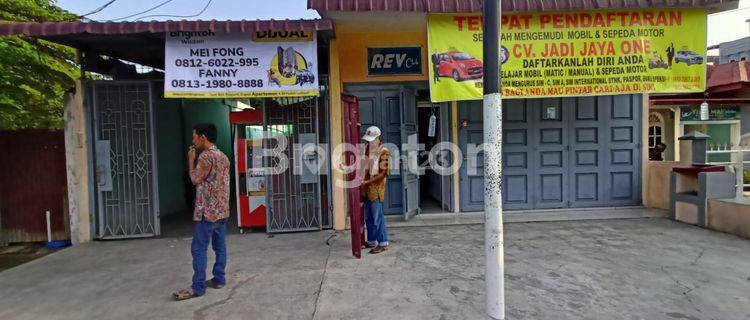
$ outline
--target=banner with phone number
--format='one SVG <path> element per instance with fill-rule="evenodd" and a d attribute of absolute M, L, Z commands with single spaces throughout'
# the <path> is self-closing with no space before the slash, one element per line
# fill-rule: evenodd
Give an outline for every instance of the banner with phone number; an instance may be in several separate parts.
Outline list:
<path fill-rule="evenodd" d="M 647 10 L 587 11 L 551 13 L 523 13 L 502 15 L 501 63 L 502 94 L 504 98 L 518 98 L 604 95 L 638 93 L 675 93 L 704 91 L 706 78 L 706 11 L 702 9 L 657 9 Z M 482 15 L 451 14 L 447 15 L 429 15 L 428 20 L 428 49 L 431 57 L 430 80 L 431 98 L 433 102 L 483 99 Z"/>
<path fill-rule="evenodd" d="M 292 32 L 218 33 L 210 31 L 195 32 L 168 32 L 165 44 L 165 98 L 237 98 L 319 96 L 317 62 L 317 45 L 315 33 L 302 31 Z"/>

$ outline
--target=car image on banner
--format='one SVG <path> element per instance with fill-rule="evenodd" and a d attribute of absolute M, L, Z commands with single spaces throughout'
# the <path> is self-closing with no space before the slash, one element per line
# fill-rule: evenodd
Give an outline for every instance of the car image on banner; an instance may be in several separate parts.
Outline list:
<path fill-rule="evenodd" d="M 696 53 L 692 51 L 688 50 L 681 50 L 676 52 L 675 57 L 675 62 L 680 63 L 680 62 L 685 63 L 688 65 L 698 64 L 702 64 L 703 62 L 703 57 Z"/>
<path fill-rule="evenodd" d="M 483 76 L 483 62 L 467 53 L 455 50 L 437 54 L 439 62 L 438 64 L 437 73 L 439 77 L 450 77 L 457 81 L 461 81 L 473 79 L 481 79 Z"/>

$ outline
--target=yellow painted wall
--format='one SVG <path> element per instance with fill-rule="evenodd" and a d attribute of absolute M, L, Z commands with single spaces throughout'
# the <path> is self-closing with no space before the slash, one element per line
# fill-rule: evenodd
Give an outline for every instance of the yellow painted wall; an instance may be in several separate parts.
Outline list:
<path fill-rule="evenodd" d="M 343 143 L 343 116 L 341 95 L 342 91 L 339 57 L 338 51 L 340 47 L 340 41 L 337 39 L 332 39 L 330 43 L 330 68 L 329 72 L 330 88 L 330 123 L 331 135 L 330 140 L 332 153 L 338 150 L 339 145 Z M 333 212 L 333 228 L 336 230 L 344 230 L 346 226 L 347 209 L 346 202 L 346 190 L 342 187 L 344 179 L 343 173 L 338 169 L 341 165 L 341 160 L 344 156 L 340 154 L 332 154 L 332 158 Z"/>
<path fill-rule="evenodd" d="M 336 38 L 332 40 L 330 45 L 331 125 L 331 137 L 332 149 L 343 142 L 343 131 L 341 95 L 345 83 L 382 82 L 417 81 L 426 81 L 428 76 L 427 43 L 427 30 L 421 31 L 377 33 L 369 32 L 356 32 L 348 31 L 346 24 L 336 24 Z M 394 76 L 367 76 L 367 47 L 396 47 L 398 46 L 422 46 L 422 75 Z M 335 230 L 342 230 L 347 228 L 348 205 L 346 199 L 346 190 L 336 184 L 343 182 L 344 176 L 337 169 L 342 164 L 334 159 L 343 159 L 342 155 L 333 154 L 332 159 L 334 187 L 333 194 L 334 199 L 333 208 L 333 226 Z"/>
<path fill-rule="evenodd" d="M 337 25 L 337 36 L 339 59 L 342 83 L 381 82 L 414 81 L 426 81 L 428 77 L 428 68 L 429 62 L 427 54 L 427 34 L 426 30 L 419 32 L 387 33 L 350 33 L 346 32 L 346 27 Z M 397 47 L 400 46 L 422 46 L 422 75 L 396 76 L 367 76 L 367 47 Z"/>

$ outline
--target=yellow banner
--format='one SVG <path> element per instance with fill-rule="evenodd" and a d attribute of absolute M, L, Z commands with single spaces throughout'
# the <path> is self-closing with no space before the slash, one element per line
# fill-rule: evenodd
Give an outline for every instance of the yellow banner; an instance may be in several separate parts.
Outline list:
<path fill-rule="evenodd" d="M 702 9 L 592 11 L 549 13 L 521 13 L 502 16 L 501 63 L 502 94 L 504 98 L 522 98 L 560 96 L 581 96 L 638 93 L 666 93 L 701 92 L 705 90 L 706 72 L 706 11 Z M 431 99 L 434 102 L 483 99 L 482 15 L 455 15 L 430 15 L 428 19 Z"/>

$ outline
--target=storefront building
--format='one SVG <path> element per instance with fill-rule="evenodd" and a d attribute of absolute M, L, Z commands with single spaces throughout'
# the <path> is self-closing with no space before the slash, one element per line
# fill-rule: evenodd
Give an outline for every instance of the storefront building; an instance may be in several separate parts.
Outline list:
<path fill-rule="evenodd" d="M 375 125 L 382 129 L 384 142 L 396 148 L 392 154 L 406 154 L 403 145 L 414 141 L 429 150 L 436 145 L 450 145 L 448 152 L 416 174 L 405 164 L 393 167 L 386 190 L 386 214 L 408 218 L 418 214 L 482 212 L 483 208 L 483 156 L 477 148 L 483 139 L 482 104 L 476 93 L 481 91 L 481 58 L 470 50 L 458 50 L 432 22 L 453 17 L 468 29 L 481 31 L 480 1 L 392 0 L 349 1 L 310 0 L 308 8 L 318 10 L 324 19 L 291 21 L 190 21 L 172 22 L 16 24 L 0 26 L 0 35 L 31 35 L 80 49 L 84 69 L 109 76 L 110 80 L 83 80 L 66 101 L 66 140 L 71 228 L 74 242 L 168 235 L 165 225 L 190 210 L 191 185 L 185 180 L 185 152 L 194 123 L 209 121 L 219 126 L 219 148 L 233 160 L 233 224 L 243 228 L 257 227 L 272 233 L 346 228 L 349 207 L 341 149 L 347 129 Z M 636 206 L 644 204 L 644 166 L 648 160 L 649 126 L 648 88 L 628 86 L 570 86 L 572 91 L 565 91 L 566 73 L 524 74 L 504 88 L 503 130 L 504 206 L 509 211 Z M 520 16 L 549 14 L 549 27 L 565 23 L 565 12 L 585 12 L 577 17 L 605 17 L 593 10 L 644 10 L 650 8 L 669 9 L 669 1 L 631 2 L 557 1 L 541 2 L 503 1 L 503 11 Z M 225 82 L 237 72 L 212 54 L 239 54 L 265 46 L 246 44 L 257 41 L 273 47 L 270 70 L 254 70 L 254 79 L 240 82 L 245 92 L 226 94 L 237 82 Z M 279 147 L 258 132 L 268 132 L 289 142 L 280 150 L 289 160 L 290 171 L 272 174 L 255 170 L 275 166 L 274 160 L 256 154 L 263 149 Z M 184 49 L 182 58 L 170 49 L 170 45 L 192 45 L 214 35 L 247 38 L 230 47 Z M 612 15 L 609 24 L 646 18 L 651 24 L 679 23 L 682 16 L 639 11 L 634 14 Z M 261 39 L 275 33 L 318 39 L 312 52 L 300 57 L 281 39 Z M 259 83 L 292 88 L 274 96 L 254 95 Z M 737 1 L 693 1 L 706 10 L 726 10 Z M 509 65 L 518 67 L 522 51 L 531 49 L 522 45 L 505 49 Z M 703 91 L 705 77 L 685 77 L 685 91 Z M 632 55 L 624 57 L 600 57 L 613 65 L 618 58 L 645 67 L 650 64 Z M 647 41 L 627 41 L 629 50 L 648 50 Z M 669 73 L 663 61 L 656 61 L 646 72 Z M 231 61 L 249 68 L 260 67 L 252 57 Z M 553 50 L 571 50 L 576 45 L 585 47 L 584 40 L 577 39 Z M 513 87 L 525 77 L 533 77 L 533 88 Z M 693 73 L 706 66 L 694 63 L 678 67 Z M 576 78 L 598 78 L 581 67 Z M 140 74 L 131 63 L 157 69 Z M 193 82 L 188 71 L 211 80 Z M 194 67 L 209 57 L 213 68 Z M 437 168 L 459 163 L 446 175 Z M 481 33 L 476 32 L 470 46 L 481 44 Z M 429 157 L 418 154 L 417 163 L 426 164 Z M 304 145 L 321 145 L 322 149 L 307 150 Z M 692 27 L 705 35 L 705 24 Z M 515 73 L 503 73 L 503 78 L 513 80 Z M 506 21 L 508 28 L 524 21 Z M 593 61 L 599 57 L 585 57 L 577 60 Z M 596 49 L 606 56 L 606 45 Z M 344 119 L 354 111 L 359 117 Z M 673 93 L 676 87 L 660 88 Z M 318 163 L 319 171 L 308 171 Z"/>
<path fill-rule="evenodd" d="M 666 148 L 662 153 L 652 151 L 645 167 L 646 177 L 644 204 L 649 207 L 668 209 L 668 179 L 671 169 L 690 159 L 680 147 L 679 137 L 694 131 L 710 135 L 708 146 L 710 150 L 729 150 L 750 145 L 750 63 L 743 61 L 737 61 L 707 67 L 707 86 L 704 92 L 689 94 L 670 94 L 650 95 L 649 100 L 649 136 L 648 145 L 651 150 L 660 143 Z M 712 154 L 707 157 L 709 162 L 736 162 L 739 156 L 728 154 Z M 701 118 L 701 104 L 705 107 L 705 117 Z"/>
<path fill-rule="evenodd" d="M 697 131 L 710 135 L 711 139 L 709 145 L 715 149 L 736 147 L 742 144 L 742 136 L 750 132 L 749 114 L 750 90 L 750 65 L 744 61 L 738 61 L 708 67 L 707 74 L 707 87 L 705 92 L 694 94 L 664 95 L 651 95 L 650 100 L 650 114 L 649 125 L 652 129 L 654 139 L 649 143 L 658 141 L 667 144 L 667 150 L 661 160 L 668 161 L 678 160 L 679 152 L 669 151 L 675 150 L 679 136 L 693 131 Z M 702 105 L 705 101 L 709 117 L 703 120 L 700 114 Z"/>
<path fill-rule="evenodd" d="M 400 146 L 407 136 L 415 134 L 427 149 L 442 142 L 454 143 L 464 158 L 460 168 L 448 176 L 437 175 L 427 166 L 424 174 L 415 178 L 404 174 L 390 177 L 386 193 L 386 214 L 410 216 L 416 213 L 483 211 L 483 179 L 481 154 L 470 160 L 468 146 L 482 143 L 482 97 L 471 99 L 437 99 L 435 89 L 452 79 L 459 83 L 466 83 L 481 77 L 480 65 L 472 55 L 447 45 L 449 49 L 441 51 L 431 49 L 444 33 L 430 34 L 432 20 L 452 15 L 455 21 L 464 21 L 464 27 L 481 31 L 481 18 L 460 20 L 481 13 L 481 1 L 361 1 L 309 0 L 308 7 L 319 11 L 322 17 L 334 21 L 337 33 L 330 43 L 331 129 L 333 141 L 342 141 L 343 123 L 337 111 L 344 107 L 336 97 L 342 94 L 358 97 L 362 131 L 370 125 L 380 126 L 385 142 Z M 648 158 L 649 114 L 647 95 L 636 92 L 624 94 L 579 94 L 562 92 L 533 98 L 506 89 L 513 99 L 504 100 L 503 125 L 503 203 L 506 210 L 525 210 L 643 206 L 644 182 L 643 167 Z M 665 1 L 637 2 L 550 1 L 546 2 L 502 1 L 503 14 L 533 15 L 598 10 L 646 10 L 645 17 L 650 18 L 649 9 L 677 9 L 673 3 Z M 346 222 L 344 189 L 334 188 L 334 228 L 341 229 Z M 702 1 L 690 4 L 701 13 L 730 9 L 735 3 L 719 1 Z M 641 63 L 651 69 L 668 69 L 665 57 L 651 63 L 647 60 Z M 411 65 L 399 65 L 398 60 L 411 61 L 418 58 L 421 70 Z M 706 66 L 701 61 L 700 66 L 689 63 L 695 75 Z M 433 135 L 428 133 L 432 116 L 438 126 Z M 694 50 L 706 57 L 701 43 Z M 704 84 L 699 84 L 686 91 L 697 91 Z M 476 169 L 471 169 L 467 161 L 475 161 Z M 334 179 L 343 179 L 343 175 L 334 173 Z M 502 28 L 513 28 L 508 20 Z M 663 56 L 663 48 L 652 48 Z M 703 24 L 697 32 L 706 33 Z M 505 46 L 514 43 L 503 39 Z"/>
<path fill-rule="evenodd" d="M 326 143 L 328 138 L 327 44 L 334 27 L 330 20 L 218 21 L 9 23 L 0 25 L 0 35 L 28 35 L 79 49 L 79 62 L 83 70 L 97 74 L 96 79 L 86 75 L 65 98 L 65 133 L 69 210 L 72 241 L 78 243 L 99 239 L 120 239 L 163 236 L 183 236 L 191 224 L 194 189 L 187 175 L 187 148 L 191 145 L 192 127 L 198 123 L 212 123 L 218 128 L 217 147 L 232 160 L 231 226 L 256 227 L 273 232 L 319 230 L 331 227 L 329 181 L 326 174 L 298 174 L 298 170 L 272 175 L 256 172 L 254 153 L 258 146 L 273 147 L 257 133 L 263 130 L 286 138 L 289 144 L 278 151 L 285 154 L 295 170 L 306 156 L 292 150 L 295 143 Z M 264 167 L 270 160 L 259 159 Z"/>

